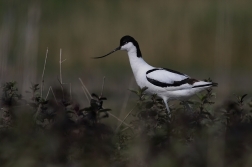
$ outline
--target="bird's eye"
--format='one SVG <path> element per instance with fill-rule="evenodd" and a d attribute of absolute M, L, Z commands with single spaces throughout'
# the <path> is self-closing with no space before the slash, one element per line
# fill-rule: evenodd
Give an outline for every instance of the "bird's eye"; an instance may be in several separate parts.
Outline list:
<path fill-rule="evenodd" d="M 127 44 L 129 42 L 125 41 L 124 44 Z"/>

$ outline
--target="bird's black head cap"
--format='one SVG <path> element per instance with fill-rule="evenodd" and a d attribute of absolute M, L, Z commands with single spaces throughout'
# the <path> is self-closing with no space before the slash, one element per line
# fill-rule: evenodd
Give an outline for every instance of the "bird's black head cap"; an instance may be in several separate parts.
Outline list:
<path fill-rule="evenodd" d="M 120 41 L 120 46 L 122 46 L 130 42 L 134 43 L 133 44 L 137 49 L 137 57 L 142 57 L 142 55 L 137 41 L 132 37 L 128 35 L 124 36 L 123 36 Z"/>

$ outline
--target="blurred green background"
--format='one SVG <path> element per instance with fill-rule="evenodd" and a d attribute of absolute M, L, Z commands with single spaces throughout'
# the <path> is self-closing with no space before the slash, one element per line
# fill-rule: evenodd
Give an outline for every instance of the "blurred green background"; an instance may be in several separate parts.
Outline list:
<path fill-rule="evenodd" d="M 120 38 L 125 35 L 132 35 L 139 43 L 144 59 L 150 64 L 154 66 L 171 68 L 185 73 L 195 78 L 204 79 L 211 77 L 214 81 L 219 83 L 219 87 L 215 90 L 220 101 L 235 93 L 241 94 L 251 93 L 252 47 L 252 1 L 247 0 L 208 0 L 204 1 L 196 0 L 187 1 L 181 0 L 137 1 L 116 0 L 104 1 L 78 0 L 74 1 L 60 0 L 38 0 L 28 1 L 0 0 L 0 83 L 16 79 L 22 93 L 28 89 L 31 83 L 40 83 L 47 46 L 49 50 L 45 73 L 45 93 L 51 84 L 59 86 L 57 79 L 59 75 L 59 63 L 60 47 L 62 51 L 62 58 L 67 60 L 62 64 L 63 82 L 72 84 L 73 94 L 84 99 L 86 104 L 78 78 L 81 77 L 88 88 L 92 92 L 100 93 L 103 76 L 106 76 L 105 94 L 113 103 L 115 99 L 119 103 L 107 104 L 114 110 L 122 109 L 129 94 L 128 87 L 136 88 L 126 52 L 118 52 L 104 59 L 94 60 L 89 57 L 104 55 L 119 45 Z"/>

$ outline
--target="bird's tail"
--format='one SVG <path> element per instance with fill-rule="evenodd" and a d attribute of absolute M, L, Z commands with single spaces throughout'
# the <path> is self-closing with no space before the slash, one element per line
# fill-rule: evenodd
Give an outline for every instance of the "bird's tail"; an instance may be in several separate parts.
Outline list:
<path fill-rule="evenodd" d="M 207 82 L 201 81 L 200 82 L 196 82 L 196 84 L 191 88 L 195 88 L 206 87 L 217 87 L 218 85 L 218 83 L 211 82 Z"/>
<path fill-rule="evenodd" d="M 218 83 L 216 83 L 212 82 L 212 86 L 215 87 L 219 86 L 218 85 Z"/>

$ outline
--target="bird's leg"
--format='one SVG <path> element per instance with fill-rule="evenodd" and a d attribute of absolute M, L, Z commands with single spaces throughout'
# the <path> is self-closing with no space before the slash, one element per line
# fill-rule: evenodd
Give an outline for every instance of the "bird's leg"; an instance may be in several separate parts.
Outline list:
<path fill-rule="evenodd" d="M 163 100 L 165 104 L 168 114 L 169 117 L 171 117 L 171 115 L 169 107 L 167 101 L 168 99 L 167 98 L 163 98 Z"/>

